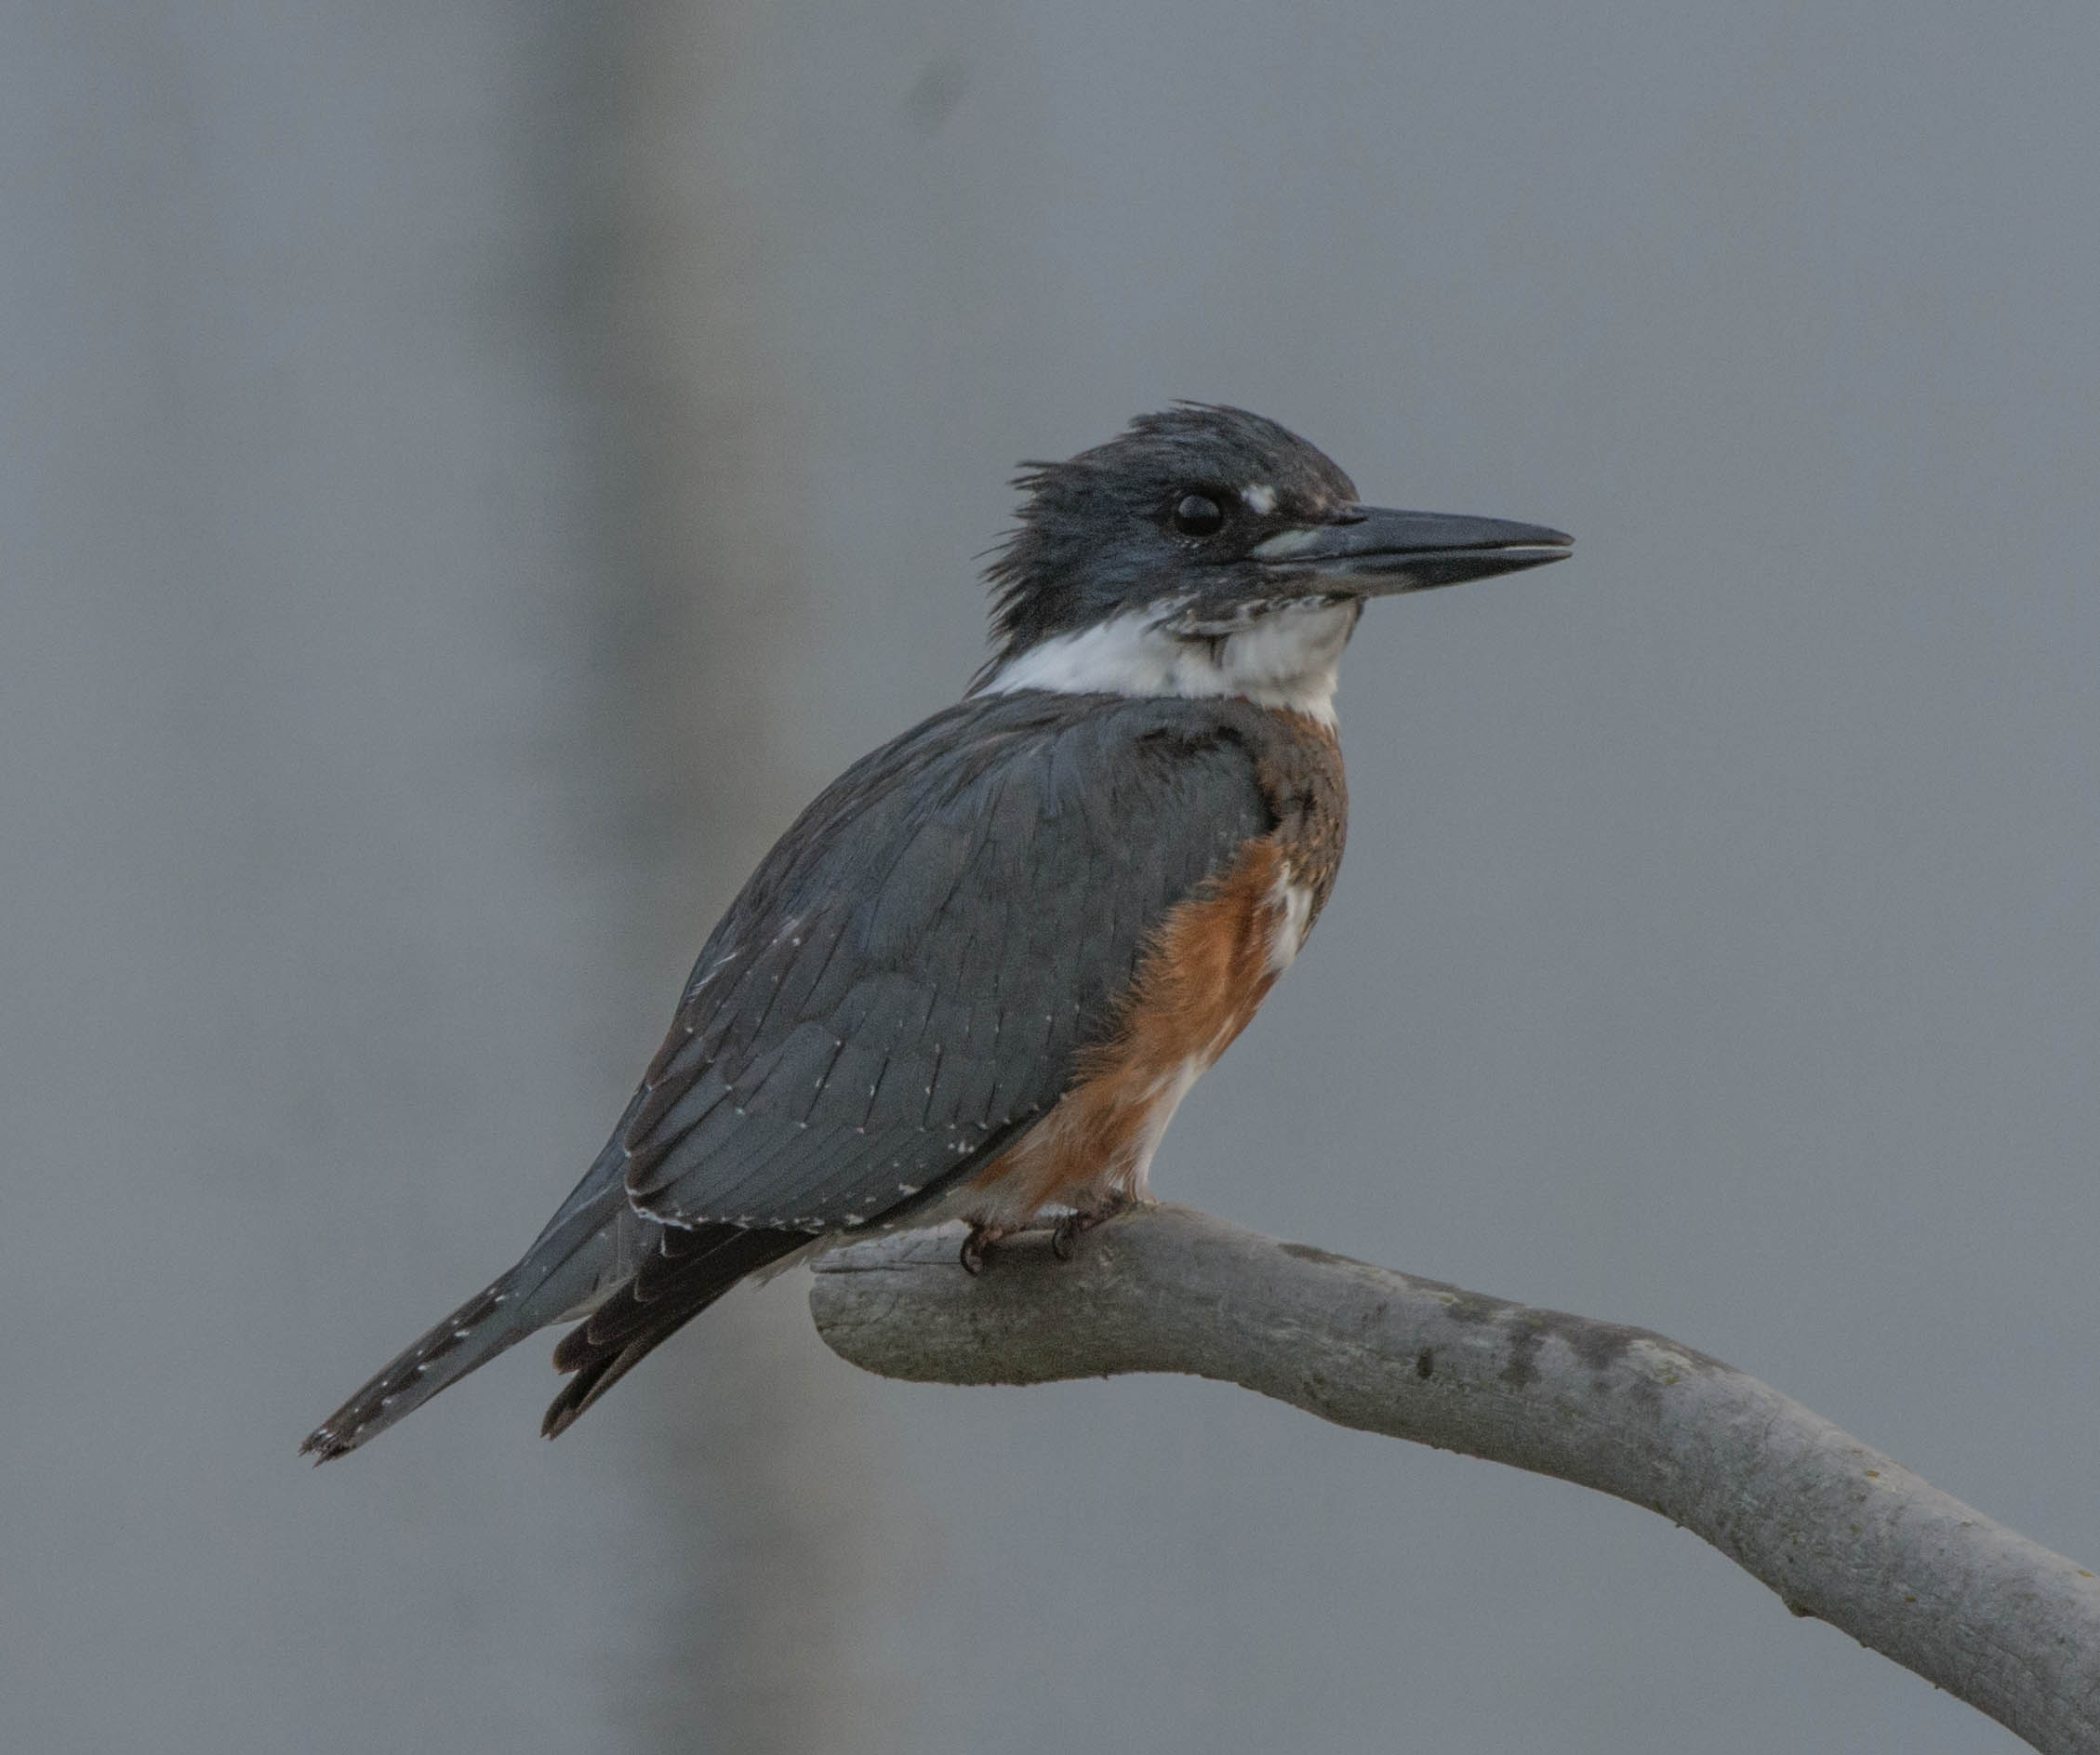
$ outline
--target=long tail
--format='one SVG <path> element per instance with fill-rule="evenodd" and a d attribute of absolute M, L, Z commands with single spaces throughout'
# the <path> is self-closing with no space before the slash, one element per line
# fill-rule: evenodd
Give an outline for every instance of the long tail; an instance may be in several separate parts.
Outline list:
<path fill-rule="evenodd" d="M 521 1323 L 503 1308 L 513 1296 L 512 1270 L 443 1320 L 381 1370 L 302 1442 L 299 1454 L 313 1454 L 317 1462 L 326 1462 L 354 1449 L 540 1325 L 537 1323 Z"/>
<path fill-rule="evenodd" d="M 631 1258 L 634 1245 L 620 1236 L 623 1215 L 618 1208 L 608 1217 L 591 1209 L 595 1203 L 580 1211 L 565 1211 L 518 1263 L 441 1321 L 384 1367 L 303 1441 L 299 1450 L 324 1463 L 363 1444 L 444 1389 L 537 1330 L 558 1321 L 618 1275 L 623 1241 Z"/>
<path fill-rule="evenodd" d="M 743 1278 L 812 1243 L 806 1233 L 709 1226 L 689 1230 L 663 1227 L 633 1212 L 616 1176 L 601 1177 L 598 1166 L 558 1214 L 522 1260 L 405 1349 L 304 1440 L 299 1450 L 324 1463 L 359 1446 L 538 1329 L 589 1312 L 588 1318 L 563 1338 L 554 1354 L 558 1369 L 575 1375 L 547 1411 L 542 1430 L 552 1438 L 568 1426 L 656 1346 Z"/>

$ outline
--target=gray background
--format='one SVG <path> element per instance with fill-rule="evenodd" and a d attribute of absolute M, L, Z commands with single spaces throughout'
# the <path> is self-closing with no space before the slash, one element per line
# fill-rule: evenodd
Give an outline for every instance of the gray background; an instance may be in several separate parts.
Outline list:
<path fill-rule="evenodd" d="M 973 557 L 1003 524 L 1012 459 L 1069 453 L 1174 394 L 1243 402 L 1305 431 L 1380 500 L 1552 522 L 1580 538 L 1574 564 L 1375 612 L 1344 671 L 1353 845 L 1336 902 L 1291 978 L 1169 1137 L 1156 1184 L 1239 1221 L 1502 1294 L 1655 1327 L 1753 1371 L 2051 1547 L 2100 1558 L 2093 1308 L 2100 604 L 2094 600 L 2100 19 L 2090 7 L 1779 6 L 977 4 L 376 7 L 17 7 L 0 21 L 0 1712 L 23 1750 L 1980 1750 L 2012 1740 L 1644 1514 L 1559 1484 L 1340 1431 L 1219 1387 L 1148 1379 L 1007 1393 L 873 1384 L 821 1352 L 792 1278 L 724 1305 L 557 1446 L 533 1436 L 552 1379 L 530 1345 L 351 1460 L 312 1475 L 292 1446 L 368 1369 L 516 1253 L 599 1141 L 713 914 L 753 856 L 830 772 L 956 694 L 981 650 Z"/>

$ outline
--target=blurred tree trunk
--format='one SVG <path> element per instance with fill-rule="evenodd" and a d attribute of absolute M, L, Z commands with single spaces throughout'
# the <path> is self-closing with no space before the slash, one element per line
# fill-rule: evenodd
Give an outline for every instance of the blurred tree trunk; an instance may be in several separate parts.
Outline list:
<path fill-rule="evenodd" d="M 615 589 L 598 633 L 607 644 L 593 757 L 620 779 L 606 880 L 633 904 L 632 953 L 649 1017 L 622 1054 L 638 1067 L 707 931 L 746 874 L 822 777 L 800 771 L 791 736 L 808 603 L 794 541 L 798 475 L 792 418 L 766 365 L 759 200 L 726 173 L 710 127 L 711 96 L 738 76 L 738 0 L 713 7 L 641 0 L 603 19 L 576 81 L 602 155 L 578 167 L 574 336 L 597 421 L 602 552 Z M 869 1577 L 881 1495 L 853 1431 L 864 1405 L 810 1336 L 799 1295 L 736 1294 L 662 1353 L 596 1416 L 631 1425 L 641 1524 L 630 1549 L 650 1557 L 620 1684 L 637 1747 L 664 1750 L 807 1751 L 881 1748 L 891 1721 L 856 1599 Z"/>

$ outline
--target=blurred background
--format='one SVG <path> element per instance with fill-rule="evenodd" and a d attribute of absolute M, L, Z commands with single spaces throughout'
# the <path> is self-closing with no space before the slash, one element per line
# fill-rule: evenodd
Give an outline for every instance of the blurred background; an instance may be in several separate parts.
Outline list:
<path fill-rule="evenodd" d="M 983 650 L 974 559 L 1006 522 L 1015 459 L 1066 455 L 1176 395 L 1241 402 L 1306 432 L 1379 501 L 1548 522 L 1578 534 L 1573 565 L 1377 609 L 1344 668 L 1353 843 L 1336 902 L 1292 977 L 1169 1136 L 1155 1186 L 1240 1222 L 1506 1296 L 1656 1328 L 1761 1376 L 2028 1536 L 2100 1562 L 2093 1283 L 2100 1126 L 2100 624 L 2092 534 L 2100 434 L 2100 11 L 1926 3 L 1203 7 L 1187 0 L 963 0 L 145 6 L 90 1 L 0 17 L 0 1702 L 12 1748 L 92 1751 L 2005 1750 L 2012 1739 L 1646 1514 L 1562 1484 L 1336 1429 L 1223 1387 L 1154 1378 L 1004 1392 L 876 1383 L 815 1342 L 797 1276 L 730 1298 L 555 1446 L 535 1436 L 554 1380 L 536 1342 L 319 1475 L 294 1460 L 298 1439 L 398 1346 L 516 1256 L 602 1140 L 717 909 L 807 795 L 857 754 L 955 697 Z"/>

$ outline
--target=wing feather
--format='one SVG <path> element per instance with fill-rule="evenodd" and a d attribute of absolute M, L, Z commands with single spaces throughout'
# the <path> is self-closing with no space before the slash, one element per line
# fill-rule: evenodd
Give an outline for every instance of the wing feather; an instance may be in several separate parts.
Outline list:
<path fill-rule="evenodd" d="M 1133 701 L 1026 694 L 965 701 L 865 760 L 819 798 L 759 870 L 700 955 L 671 1031 L 619 1134 L 629 1198 L 645 1216 L 688 1228 L 730 1223 L 822 1230 L 900 1216 L 1001 1150 L 1063 1094 L 1079 1052 L 1110 1033 L 1148 939 L 1173 907 L 1225 870 L 1245 841 L 1272 828 L 1237 702 Z"/>

